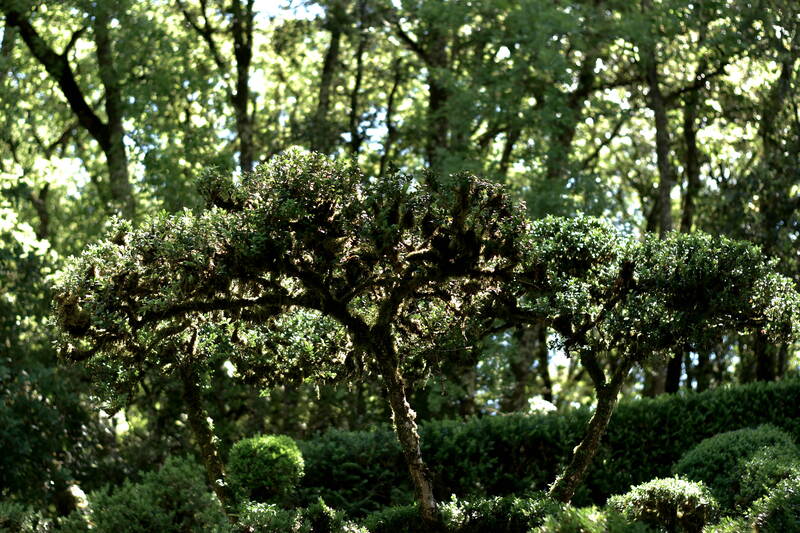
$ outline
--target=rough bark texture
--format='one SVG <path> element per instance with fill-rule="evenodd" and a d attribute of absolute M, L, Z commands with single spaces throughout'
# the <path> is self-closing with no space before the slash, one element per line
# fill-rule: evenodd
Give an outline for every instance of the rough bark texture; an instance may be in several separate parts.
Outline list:
<path fill-rule="evenodd" d="M 394 426 L 414 487 L 423 520 L 430 525 L 432 529 L 436 529 L 440 523 L 438 508 L 434 494 L 429 472 L 422 457 L 416 416 L 407 399 L 404 380 L 399 369 L 399 362 L 392 346 L 390 338 L 386 337 L 381 344 L 372 344 L 383 379 L 387 394 L 387 398 L 391 408 Z"/>
<path fill-rule="evenodd" d="M 226 513 L 230 519 L 234 503 L 232 495 L 228 486 L 225 482 L 224 466 L 215 443 L 212 429 L 209 423 L 207 414 L 203 406 L 200 389 L 197 383 L 198 378 L 189 367 L 181 367 L 181 377 L 183 388 L 183 397 L 187 413 L 189 425 L 200 449 L 202 459 L 208 479 L 212 486 Z"/>

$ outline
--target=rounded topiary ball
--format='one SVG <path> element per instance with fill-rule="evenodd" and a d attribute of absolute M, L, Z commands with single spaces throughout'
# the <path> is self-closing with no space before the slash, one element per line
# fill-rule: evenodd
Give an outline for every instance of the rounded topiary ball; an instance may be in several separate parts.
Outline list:
<path fill-rule="evenodd" d="M 237 441 L 231 449 L 227 467 L 228 482 L 234 492 L 239 498 L 259 502 L 277 502 L 286 497 L 297 485 L 303 474 L 304 464 L 302 455 L 295 441 L 291 437 L 280 435 L 262 435 Z"/>

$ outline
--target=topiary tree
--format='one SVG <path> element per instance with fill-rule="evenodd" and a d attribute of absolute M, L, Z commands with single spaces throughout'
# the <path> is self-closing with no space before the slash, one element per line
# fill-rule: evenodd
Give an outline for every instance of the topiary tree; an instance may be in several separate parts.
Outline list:
<path fill-rule="evenodd" d="M 301 379 L 329 380 L 371 372 L 381 375 L 395 427 L 426 523 L 437 523 L 437 506 L 429 476 L 421 454 L 415 414 L 407 399 L 408 378 L 420 377 L 447 359 L 471 356 L 479 340 L 493 327 L 492 313 L 520 263 L 526 220 L 501 187 L 464 174 L 441 179 L 426 174 L 420 181 L 397 172 L 379 180 L 365 178 L 352 164 L 334 163 L 320 155 L 291 152 L 237 181 L 209 174 L 199 184 L 208 206 L 203 212 L 156 216 L 135 231 L 126 222 L 116 222 L 104 241 L 87 249 L 66 271 L 56 290 L 56 313 L 64 358 L 92 367 L 106 398 L 120 398 L 151 370 L 175 375 L 183 381 L 190 424 L 200 445 L 209 476 L 221 500 L 229 507 L 231 497 L 199 396 L 205 369 L 220 357 L 231 361 L 242 378 L 261 387 Z"/>
<path fill-rule="evenodd" d="M 624 380 L 634 364 L 681 347 L 701 347 L 728 331 L 754 327 L 780 338 L 789 336 L 798 298 L 790 282 L 773 274 L 755 247 L 698 235 L 636 241 L 622 237 L 608 225 L 592 219 L 546 219 L 531 225 L 501 187 L 463 173 L 443 179 L 427 174 L 417 180 L 396 172 L 379 180 L 366 178 L 352 164 L 334 163 L 320 155 L 291 152 L 237 181 L 209 174 L 199 184 L 208 206 L 201 212 L 155 217 L 136 230 L 117 221 L 104 241 L 86 250 L 66 271 L 56 290 L 56 311 L 64 357 L 91 366 L 107 397 L 119 397 L 152 370 L 181 378 L 189 418 L 216 493 L 227 507 L 231 499 L 209 424 L 199 400 L 206 368 L 222 359 L 231 361 L 243 379 L 263 387 L 300 379 L 332 380 L 372 372 L 380 375 L 423 518 L 428 525 L 438 524 L 438 511 L 407 392 L 414 380 L 445 362 L 474 356 L 481 339 L 493 331 L 545 322 L 562 336 L 562 349 L 579 357 L 594 382 L 599 401 L 584 438 L 550 494 L 568 502 L 594 456 Z"/>
<path fill-rule="evenodd" d="M 597 404 L 584 437 L 575 449 L 572 459 L 550 489 L 550 494 L 560 501 L 569 502 L 593 458 L 612 413 L 623 383 L 633 366 L 666 356 L 678 348 L 691 351 L 709 348 L 726 333 L 754 329 L 775 339 L 787 339 L 793 337 L 798 309 L 798 295 L 789 279 L 777 275 L 756 247 L 722 238 L 718 240 L 703 234 L 672 234 L 663 239 L 647 236 L 640 240 L 624 237 L 608 224 L 592 218 L 559 219 L 550 217 L 532 224 L 523 268 L 516 279 L 518 298 L 507 307 L 508 323 L 533 324 L 543 320 L 560 335 L 560 347 L 569 355 L 578 357 L 590 376 L 596 392 Z"/>

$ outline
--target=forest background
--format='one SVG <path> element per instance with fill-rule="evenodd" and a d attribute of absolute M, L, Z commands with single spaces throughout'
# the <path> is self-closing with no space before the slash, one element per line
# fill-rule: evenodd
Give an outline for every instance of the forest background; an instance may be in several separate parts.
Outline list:
<path fill-rule="evenodd" d="M 153 213 L 200 209 L 196 178 L 210 171 L 238 175 L 296 145 L 341 159 L 354 159 L 367 175 L 383 177 L 394 167 L 410 171 L 426 168 L 445 174 L 466 169 L 508 186 L 527 207 L 529 217 L 585 214 L 603 217 L 631 236 L 701 231 L 756 243 L 784 275 L 798 279 L 798 211 L 800 207 L 800 7 L 791 0 L 492 1 L 362 0 L 278 4 L 255 0 L 91 1 L 36 2 L 4 0 L 0 53 L 0 403 L 1 495 L 31 503 L 70 507 L 63 494 L 76 479 L 85 492 L 132 476 L 192 447 L 179 383 L 150 376 L 115 412 L 99 401 L 86 370 L 58 363 L 51 320 L 50 283 L 70 257 L 98 238 L 114 214 L 136 222 Z M 473 360 L 455 362 L 422 379 L 411 400 L 420 421 L 573 407 L 594 402 L 593 387 L 585 369 L 551 345 L 552 332 L 539 325 L 488 339 Z M 329 428 L 366 429 L 390 419 L 379 382 L 368 378 L 345 385 L 292 383 L 262 391 L 242 384 L 224 363 L 212 371 L 202 396 L 224 447 L 258 431 L 307 438 Z M 627 396 L 651 396 L 796 375 L 797 346 L 771 343 L 758 333 L 729 336 L 711 351 L 681 351 L 632 372 L 622 391 Z"/>

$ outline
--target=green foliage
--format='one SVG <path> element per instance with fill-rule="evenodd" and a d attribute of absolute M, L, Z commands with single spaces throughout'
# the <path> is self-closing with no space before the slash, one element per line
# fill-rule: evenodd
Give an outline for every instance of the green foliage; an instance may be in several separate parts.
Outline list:
<path fill-rule="evenodd" d="M 49 530 L 49 525 L 47 521 L 42 518 L 41 514 L 22 504 L 9 501 L 0 501 L 0 533 L 37 533 Z"/>
<path fill-rule="evenodd" d="M 693 480 L 705 482 L 725 509 L 734 509 L 736 502 L 736 495 L 740 492 L 743 476 L 749 461 L 760 452 L 766 450 L 779 456 L 797 456 L 798 450 L 790 435 L 774 426 L 765 424 L 757 427 L 724 432 L 704 440 L 685 454 L 676 464 L 674 469 L 675 473 Z M 749 493 L 754 488 L 748 488 Z"/>
<path fill-rule="evenodd" d="M 522 497 L 510 496 L 462 501 L 452 500 L 444 512 L 448 517 L 447 521 L 452 530 L 461 533 L 478 533 L 489 531 L 500 533 L 525 533 L 537 526 L 541 525 L 547 516 L 561 511 L 562 505 L 549 498 L 546 494 L 540 493 Z"/>
<path fill-rule="evenodd" d="M 761 449 L 741 465 L 741 476 L 739 493 L 736 500 L 737 508 L 748 509 L 754 502 L 765 495 L 783 480 L 800 475 L 800 455 L 796 448 L 784 446 L 770 446 Z"/>
<path fill-rule="evenodd" d="M 630 521 L 639 521 L 655 526 L 663 526 L 668 532 L 679 531 L 690 533 L 700 533 L 705 525 L 714 521 L 718 514 L 719 505 L 707 487 L 702 483 L 691 482 L 678 478 L 666 478 L 664 479 L 655 479 L 631 489 L 627 494 L 609 497 L 608 506 L 618 511 Z"/>
<path fill-rule="evenodd" d="M 252 502 L 248 501 L 243 504 L 237 522 L 233 527 L 233 532 L 284 533 L 371 533 L 351 522 L 346 520 L 343 512 L 335 510 L 328 506 L 321 500 L 305 508 L 286 510 L 275 504 Z"/>
<path fill-rule="evenodd" d="M 230 450 L 227 468 L 227 479 L 232 489 L 240 499 L 264 503 L 279 502 L 286 498 L 296 487 L 303 475 L 304 469 L 303 456 L 294 440 L 285 435 L 261 435 L 237 441 Z"/>
<path fill-rule="evenodd" d="M 612 509 L 599 509 L 595 507 L 580 508 L 567 505 L 557 512 L 547 517 L 542 525 L 532 530 L 532 533 L 650 533 L 655 531 L 643 522 L 629 522 L 624 516 Z"/>
<path fill-rule="evenodd" d="M 367 516 L 364 521 L 365 528 L 371 533 L 427 533 L 429 529 L 420 516 L 420 511 L 417 504 L 395 507 L 388 507 Z"/>
<path fill-rule="evenodd" d="M 669 395 L 621 402 L 613 417 L 583 488 L 574 499 L 575 505 L 604 504 L 609 495 L 625 493 L 630 487 L 658 477 L 667 477 L 683 455 L 705 439 L 720 433 L 770 423 L 796 438 L 800 437 L 800 406 L 796 400 L 800 392 L 800 381 L 788 380 L 776 383 L 760 383 L 678 395 Z M 424 423 L 421 427 L 423 454 L 432 466 L 435 487 L 439 498 L 446 501 L 452 493 L 463 499 L 524 493 L 532 488 L 544 490 L 553 479 L 581 437 L 589 412 L 585 410 L 568 410 L 558 414 L 490 416 L 466 421 L 441 421 Z M 386 506 L 407 504 L 411 501 L 412 491 L 406 476 L 399 447 L 388 428 L 370 432 L 329 431 L 317 437 L 299 442 L 306 464 L 306 474 L 299 489 L 303 500 L 311 504 L 319 495 L 354 517 Z"/>
<path fill-rule="evenodd" d="M 755 502 L 747 514 L 747 518 L 756 531 L 767 533 L 780 533 L 800 530 L 800 476 L 795 475 L 782 481 L 765 496 Z"/>
<path fill-rule="evenodd" d="M 126 482 L 115 489 L 107 488 L 90 494 L 88 520 L 97 533 L 131 533 L 145 531 L 178 532 L 192 531 L 199 532 L 224 530 L 227 522 L 219 503 L 207 487 L 202 469 L 192 460 L 172 457 L 157 471 L 145 473 L 139 483 Z"/>
<path fill-rule="evenodd" d="M 536 526 L 541 525 L 547 516 L 561 511 L 563 505 L 552 500 L 543 493 L 522 497 L 510 496 L 484 499 L 460 500 L 454 497 L 449 501 L 441 503 L 440 510 L 445 530 L 452 533 L 478 533 L 489 531 L 500 533 L 526 533 Z M 427 533 L 430 529 L 421 519 L 418 505 L 388 507 L 367 516 L 363 522 L 370 533 Z"/>

